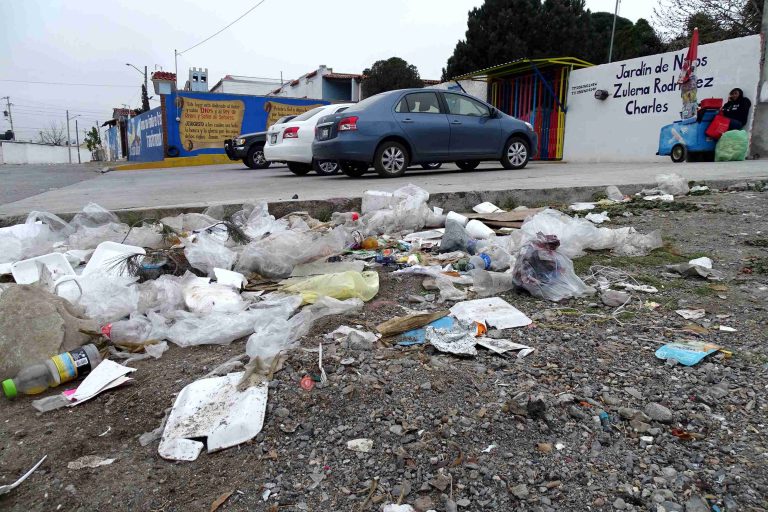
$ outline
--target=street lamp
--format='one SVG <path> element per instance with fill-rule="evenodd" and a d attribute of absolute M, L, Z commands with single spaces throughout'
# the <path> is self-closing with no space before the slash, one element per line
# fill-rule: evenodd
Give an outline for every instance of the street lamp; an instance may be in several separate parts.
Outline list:
<path fill-rule="evenodd" d="M 147 93 L 148 95 L 148 89 L 147 70 L 147 66 L 144 66 L 144 68 L 143 72 L 137 67 L 132 64 L 126 62 L 126 66 L 129 66 L 133 68 L 143 75 L 144 79 L 144 89 Z"/>
<path fill-rule="evenodd" d="M 72 163 L 71 150 L 70 125 L 70 121 L 80 116 L 79 114 L 72 117 L 69 116 L 69 112 L 70 111 L 66 110 L 67 130 L 67 138 L 68 156 L 68 160 L 70 164 Z M 78 156 L 78 163 L 81 163 L 80 159 L 79 144 L 79 137 L 77 133 L 77 120 L 76 123 L 76 137 L 78 137 L 78 150 L 77 148 Z"/>

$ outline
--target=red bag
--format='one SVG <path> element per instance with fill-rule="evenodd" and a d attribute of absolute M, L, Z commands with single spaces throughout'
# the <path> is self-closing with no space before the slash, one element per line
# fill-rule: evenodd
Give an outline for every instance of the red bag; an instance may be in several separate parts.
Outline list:
<path fill-rule="evenodd" d="M 721 113 L 718 113 L 713 119 L 708 127 L 705 132 L 706 136 L 717 140 L 729 129 L 730 125 L 730 119 L 726 117 Z"/>

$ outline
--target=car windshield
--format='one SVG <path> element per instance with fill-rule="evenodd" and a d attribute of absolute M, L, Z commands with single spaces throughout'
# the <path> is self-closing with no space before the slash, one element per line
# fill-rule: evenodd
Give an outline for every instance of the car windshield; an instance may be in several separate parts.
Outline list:
<path fill-rule="evenodd" d="M 294 118 L 293 121 L 305 121 L 310 119 L 325 109 L 325 107 L 317 107 L 304 113 Z"/>

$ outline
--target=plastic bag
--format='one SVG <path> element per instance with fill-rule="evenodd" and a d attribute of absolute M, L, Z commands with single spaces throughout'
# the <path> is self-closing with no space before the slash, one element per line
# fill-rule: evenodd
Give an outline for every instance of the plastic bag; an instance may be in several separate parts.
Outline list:
<path fill-rule="evenodd" d="M 243 230 L 247 236 L 253 239 L 258 239 L 269 233 L 273 233 L 288 230 L 288 222 L 282 219 L 276 220 L 274 216 L 270 215 L 268 209 L 268 204 L 264 202 L 246 203 L 241 210 L 232 215 L 232 222 Z"/>
<path fill-rule="evenodd" d="M 496 238 L 492 238 L 488 244 L 478 250 L 479 253 L 487 254 L 491 258 L 490 270 L 497 272 L 502 272 L 510 268 L 512 259 L 510 253 L 505 248 L 508 244 L 507 237 L 500 237 Z"/>
<path fill-rule="evenodd" d="M 749 139 L 746 131 L 742 130 L 732 130 L 724 133 L 717 143 L 715 150 L 715 161 L 745 161 L 748 150 Z"/>
<path fill-rule="evenodd" d="M 670 194 L 674 196 L 686 195 L 689 191 L 688 183 L 685 179 L 678 175 L 673 173 L 668 175 L 660 174 L 656 176 L 657 186 L 660 191 L 665 194 Z"/>
<path fill-rule="evenodd" d="M 347 232 L 341 226 L 323 234 L 308 232 L 282 231 L 274 233 L 264 238 L 252 241 L 244 248 L 237 261 L 236 270 L 256 272 L 265 277 L 273 279 L 279 279 L 288 277 L 296 265 L 309 262 L 339 254 L 345 250 L 349 236 Z"/>
<path fill-rule="evenodd" d="M 248 304 L 243 300 L 238 291 L 229 286 L 214 283 L 210 283 L 210 279 L 198 277 L 188 272 L 183 278 L 181 282 L 183 299 L 185 304 L 190 311 L 201 313 L 218 312 L 230 312 L 239 311 L 245 309 Z"/>
<path fill-rule="evenodd" d="M 556 302 L 566 298 L 582 296 L 595 293 L 595 289 L 586 285 L 574 272 L 572 261 L 558 250 L 560 243 L 555 235 L 545 235 L 540 233 L 535 240 L 528 242 L 523 248 L 513 270 L 513 280 L 516 285 L 523 288 L 536 297 Z"/>
<path fill-rule="evenodd" d="M 377 272 L 373 271 L 361 272 L 349 271 L 316 276 L 289 283 L 281 289 L 285 292 L 301 294 L 303 301 L 310 304 L 316 302 L 319 297 L 326 296 L 338 299 L 359 298 L 365 301 L 372 299 L 379 291 L 379 277 Z"/>
<path fill-rule="evenodd" d="M 162 317 L 154 313 L 147 316 L 135 312 L 127 319 L 114 322 L 105 327 L 107 335 L 114 344 L 119 345 L 143 345 L 148 341 L 154 342 L 165 339 L 167 332 L 167 327 L 166 320 Z"/>
<path fill-rule="evenodd" d="M 221 268 L 227 270 L 231 270 L 237 258 L 237 254 L 223 245 L 213 236 L 204 232 L 198 234 L 193 242 L 187 242 L 183 253 L 192 267 L 202 271 L 213 278 L 214 275 L 214 268 Z"/>
<path fill-rule="evenodd" d="M 88 203 L 82 211 L 76 214 L 70 224 L 74 231 L 70 235 L 68 241 L 70 247 L 80 249 L 91 249 L 95 248 L 104 241 L 111 241 L 121 243 L 129 232 L 129 225 L 120 222 L 115 214 L 94 203 Z"/>
<path fill-rule="evenodd" d="M 135 283 L 138 278 L 132 277 L 110 275 L 99 272 L 96 272 L 82 276 L 77 280 L 82 291 L 76 302 L 85 308 L 86 315 L 100 324 L 105 324 L 125 318 L 138 309 L 139 303 L 139 290 Z"/>
<path fill-rule="evenodd" d="M 448 253 L 458 251 L 473 254 L 476 246 L 476 241 L 470 237 L 463 226 L 458 222 L 454 220 L 447 220 L 444 234 L 440 242 L 439 253 Z"/>
<path fill-rule="evenodd" d="M 255 319 L 259 316 L 256 312 L 249 310 L 234 312 L 224 312 L 218 311 L 206 314 L 193 313 L 179 310 L 171 313 L 166 317 L 171 323 L 167 331 L 167 339 L 177 345 L 183 347 L 209 344 L 226 345 L 233 341 L 249 335 L 254 332 Z"/>
<path fill-rule="evenodd" d="M 447 301 L 459 301 L 467 299 L 467 293 L 455 287 L 452 281 L 443 275 L 435 276 L 435 283 L 439 291 L 438 303 L 443 303 Z"/>
<path fill-rule="evenodd" d="M 409 184 L 394 191 L 391 195 L 385 192 L 367 191 L 364 195 L 361 209 L 364 214 L 361 221 L 366 226 L 366 235 L 376 235 L 386 233 L 397 233 L 405 231 L 416 231 L 424 227 L 428 217 L 431 222 L 435 220 L 433 214 L 426 204 L 429 198 L 429 193 L 422 188 Z"/>
<path fill-rule="evenodd" d="M 167 245 L 163 236 L 160 224 L 148 224 L 146 225 L 131 228 L 125 239 L 122 243 L 135 246 L 147 248 L 157 249 L 165 247 Z"/>
<path fill-rule="evenodd" d="M 146 281 L 137 285 L 139 292 L 138 312 L 143 312 L 151 310 L 162 312 L 168 312 L 183 308 L 184 304 L 182 277 L 167 275 L 162 275 L 156 279 Z"/>
<path fill-rule="evenodd" d="M 211 226 L 219 222 L 218 220 L 208 215 L 197 213 L 186 213 L 171 217 L 165 217 L 161 219 L 161 223 L 169 227 L 178 233 L 189 232 L 206 228 Z"/>

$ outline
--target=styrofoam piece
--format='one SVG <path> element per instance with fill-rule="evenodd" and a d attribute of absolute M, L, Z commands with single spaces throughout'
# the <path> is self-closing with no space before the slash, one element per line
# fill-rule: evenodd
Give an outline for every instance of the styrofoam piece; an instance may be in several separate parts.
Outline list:
<path fill-rule="evenodd" d="M 477 205 L 472 208 L 474 212 L 481 214 L 487 214 L 492 213 L 503 212 L 505 211 L 492 203 L 488 202 L 484 202 Z"/>
<path fill-rule="evenodd" d="M 697 265 L 709 269 L 713 269 L 713 261 L 708 257 L 701 257 L 699 258 L 693 259 L 688 262 L 691 265 Z"/>
<path fill-rule="evenodd" d="M 445 228 L 437 229 L 415 232 L 407 235 L 402 239 L 407 242 L 413 242 L 419 240 L 434 240 L 441 239 L 445 232 Z"/>
<path fill-rule="evenodd" d="M 170 460 L 193 461 L 198 457 L 205 445 L 196 438 L 207 438 L 207 451 L 210 453 L 240 444 L 253 438 L 262 430 L 268 395 L 267 383 L 250 387 L 243 391 L 237 391 L 237 385 L 243 375 L 243 371 L 220 377 L 201 379 L 188 385 L 179 393 L 166 423 L 158 449 L 159 456 Z"/>
<path fill-rule="evenodd" d="M 229 286 L 237 290 L 241 290 L 248 282 L 244 275 L 238 272 L 220 268 L 214 268 L 214 275 L 218 284 Z"/>
<path fill-rule="evenodd" d="M 469 220 L 468 218 L 464 216 L 453 211 L 452 211 L 447 214 L 446 219 L 446 224 L 448 220 L 452 220 L 458 222 L 463 226 L 466 226 Z"/>
<path fill-rule="evenodd" d="M 525 326 L 531 324 L 532 320 L 523 313 L 500 297 L 490 297 L 492 298 L 482 299 L 460 302 L 454 305 L 450 310 L 452 315 L 462 322 L 477 322 L 484 323 L 488 328 L 505 329 Z"/>
<path fill-rule="evenodd" d="M 582 211 L 591 210 L 595 208 L 596 207 L 595 203 L 579 202 L 570 204 L 569 209 L 573 211 Z"/>
<path fill-rule="evenodd" d="M 145 255 L 146 251 L 141 247 L 123 244 L 110 241 L 106 241 L 99 244 L 84 269 L 81 275 L 88 275 L 96 272 L 119 276 L 128 276 L 127 267 L 119 263 L 127 256 L 138 254 Z"/>
<path fill-rule="evenodd" d="M 50 271 L 54 281 L 55 282 L 64 277 L 76 275 L 71 265 L 64 254 L 60 253 L 51 253 L 44 255 L 16 262 L 11 265 L 11 272 L 17 284 L 32 284 L 36 282 L 40 279 L 40 269 L 38 264 L 44 265 Z"/>
<path fill-rule="evenodd" d="M 485 224 L 478 220 L 474 219 L 468 222 L 465 228 L 467 232 L 472 238 L 484 240 L 489 238 L 495 233 L 492 229 Z"/>

